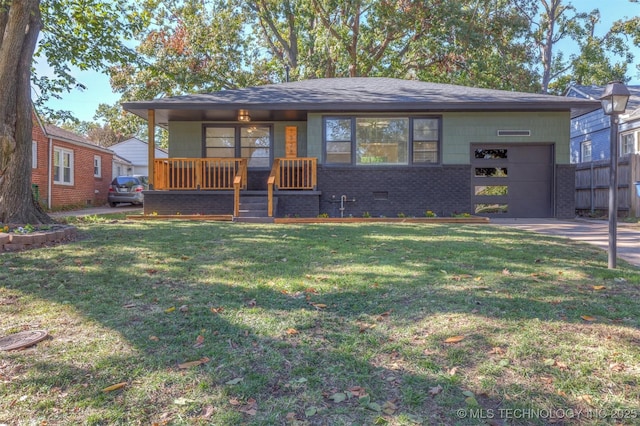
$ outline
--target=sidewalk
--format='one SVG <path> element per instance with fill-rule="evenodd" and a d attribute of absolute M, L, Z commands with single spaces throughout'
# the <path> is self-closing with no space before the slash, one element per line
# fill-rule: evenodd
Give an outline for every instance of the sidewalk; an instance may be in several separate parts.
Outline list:
<path fill-rule="evenodd" d="M 582 219 L 568 220 L 544 219 L 491 219 L 491 225 L 504 226 L 550 235 L 564 237 L 594 245 L 606 251 L 608 250 L 609 237 L 607 221 Z M 640 224 L 632 224 L 618 223 L 617 234 L 617 257 L 640 268 Z"/>

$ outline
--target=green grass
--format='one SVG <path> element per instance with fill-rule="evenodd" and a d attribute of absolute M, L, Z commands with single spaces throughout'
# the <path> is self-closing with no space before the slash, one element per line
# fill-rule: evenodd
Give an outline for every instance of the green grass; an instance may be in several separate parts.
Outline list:
<path fill-rule="evenodd" d="M 640 271 L 623 263 L 617 270 L 606 270 L 606 252 L 560 239 L 486 225 L 369 224 L 261 225 L 175 221 L 138 222 L 114 216 L 75 219 L 80 238 L 76 243 L 18 253 L 0 253 L 0 336 L 27 329 L 47 329 L 52 337 L 26 350 L 0 353 L 0 424 L 96 425 L 175 424 L 257 425 L 488 424 L 488 414 L 509 424 L 552 424 L 546 413 L 570 409 L 583 414 L 567 423 L 593 424 L 638 424 L 640 392 Z M 104 393 L 103 388 L 125 381 L 125 387 Z M 181 364 L 201 359 L 206 363 L 182 369 Z M 459 343 L 444 343 L 451 336 L 465 336 Z M 627 419 L 604 418 L 605 413 Z"/>

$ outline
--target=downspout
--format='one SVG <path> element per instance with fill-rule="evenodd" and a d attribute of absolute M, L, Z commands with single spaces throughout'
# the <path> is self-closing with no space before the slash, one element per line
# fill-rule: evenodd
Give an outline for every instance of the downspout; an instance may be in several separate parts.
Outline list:
<path fill-rule="evenodd" d="M 52 207 L 52 163 L 53 159 L 52 154 L 52 146 L 53 148 L 52 138 L 48 138 L 48 150 L 47 173 L 47 207 L 50 211 Z"/>

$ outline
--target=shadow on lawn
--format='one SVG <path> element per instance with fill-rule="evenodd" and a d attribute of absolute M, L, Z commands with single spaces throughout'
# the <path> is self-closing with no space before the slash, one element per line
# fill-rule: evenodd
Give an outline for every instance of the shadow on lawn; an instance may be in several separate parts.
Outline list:
<path fill-rule="evenodd" d="M 74 362 L 33 362 L 30 375 L 12 382 L 12 387 L 74 389 L 71 397 L 79 407 L 99 408 L 122 420 L 159 419 L 164 414 L 181 412 L 172 402 L 188 390 L 195 395 L 224 394 L 213 402 L 257 398 L 258 410 L 255 416 L 244 414 L 229 403 L 219 408 L 218 423 L 283 424 L 289 411 L 310 424 L 334 424 L 373 423 L 378 416 L 409 422 L 414 416 L 432 424 L 482 424 L 486 421 L 458 417 L 455 410 L 471 408 L 463 392 L 468 382 L 465 371 L 474 371 L 481 359 L 497 344 L 490 339 L 498 321 L 514 322 L 538 319 L 542 322 L 580 323 L 578 307 L 596 315 L 604 307 L 573 292 L 579 280 L 569 279 L 559 285 L 555 277 L 530 275 L 541 266 L 587 270 L 594 275 L 603 255 L 554 238 L 539 238 L 539 247 L 532 247 L 518 232 L 504 231 L 495 239 L 496 228 L 473 226 L 394 226 L 392 234 L 384 232 L 387 225 L 267 227 L 193 223 L 103 226 L 89 231 L 87 240 L 49 252 L 50 260 L 38 260 L 37 252 L 7 256 L 12 275 L 7 288 L 60 304 L 69 304 L 81 315 L 123 336 L 136 353 L 129 356 L 115 354 L 80 369 Z M 527 401 L 497 399 L 511 390 L 497 384 L 493 396 L 475 395 L 481 408 L 545 408 L 546 402 L 565 409 L 582 407 L 551 390 L 532 390 Z M 429 330 L 410 339 L 392 332 L 444 313 L 470 315 L 478 322 L 458 324 L 454 318 L 447 329 Z M 151 375 L 159 375 L 156 391 L 142 396 L 134 385 L 111 395 L 98 390 L 124 379 L 132 383 Z M 328 398 L 356 386 L 367 389 L 369 403 L 353 398 L 337 403 Z M 188 402 L 187 418 L 203 414 L 208 399 Z M 183 372 L 178 364 L 207 357 L 210 361 Z M 632 326 L 620 345 L 638 344 L 638 332 Z M 445 337 L 462 333 L 468 338 L 456 346 L 443 343 Z M 389 400 L 398 407 L 386 414 L 377 412 Z M 543 299 L 544 294 L 568 299 L 552 305 Z M 305 410 L 316 406 L 318 413 L 305 419 Z M 525 419 L 522 424 L 546 423 L 544 419 Z M 490 285 L 474 278 L 493 275 Z M 432 396 L 429 391 L 440 386 L 442 391 Z M 201 345 L 196 344 L 198 336 L 205 337 Z M 571 258 L 574 251 L 583 257 Z"/>

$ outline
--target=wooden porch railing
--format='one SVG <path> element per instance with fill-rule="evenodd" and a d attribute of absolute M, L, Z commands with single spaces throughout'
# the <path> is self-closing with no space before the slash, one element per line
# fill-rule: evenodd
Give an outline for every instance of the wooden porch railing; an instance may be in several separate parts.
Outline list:
<path fill-rule="evenodd" d="M 234 179 L 233 185 L 234 187 L 234 217 L 238 217 L 240 212 L 240 190 L 246 188 L 247 182 L 247 161 L 242 161 L 244 162 L 240 163 L 238 172 Z"/>
<path fill-rule="evenodd" d="M 317 158 L 279 158 L 274 160 L 267 184 L 268 196 L 268 216 L 273 218 L 273 193 L 274 189 L 289 190 L 315 190 L 317 187 Z"/>
<path fill-rule="evenodd" d="M 167 158 L 154 160 L 154 189 L 159 190 L 235 190 L 235 179 L 240 174 L 241 189 L 246 189 L 247 176 L 246 159 L 234 158 Z"/>

